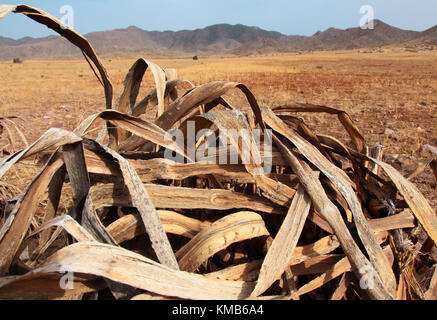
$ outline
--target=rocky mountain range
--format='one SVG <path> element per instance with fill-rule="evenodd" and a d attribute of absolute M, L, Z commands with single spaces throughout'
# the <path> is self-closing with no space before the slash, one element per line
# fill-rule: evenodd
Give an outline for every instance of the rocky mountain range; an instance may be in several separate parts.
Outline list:
<path fill-rule="evenodd" d="M 134 26 L 117 30 L 89 33 L 85 35 L 100 56 L 128 56 L 134 54 L 168 56 L 228 54 L 243 55 L 315 50 L 340 50 L 389 46 L 428 45 L 437 45 L 437 26 L 422 32 L 403 30 L 389 25 L 379 20 L 374 20 L 374 29 L 364 30 L 358 27 L 344 30 L 333 28 L 318 32 L 311 36 L 300 36 L 286 35 L 273 31 L 268 31 L 255 27 L 251 27 L 240 24 L 236 25 L 222 24 L 210 26 L 202 29 L 175 31 L 146 31 Z M 59 36 L 50 36 L 42 38 L 32 38 L 28 37 L 16 40 L 0 36 L 0 60 L 10 60 L 17 57 L 21 59 L 79 57 L 81 52 Z"/>

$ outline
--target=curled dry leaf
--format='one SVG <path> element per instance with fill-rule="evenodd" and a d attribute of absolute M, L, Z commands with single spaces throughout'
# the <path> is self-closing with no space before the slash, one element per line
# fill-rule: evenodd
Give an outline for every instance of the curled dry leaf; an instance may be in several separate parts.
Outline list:
<path fill-rule="evenodd" d="M 257 296 L 261 294 L 270 287 L 272 283 L 278 279 L 284 272 L 296 246 L 299 239 L 310 210 L 311 204 L 310 199 L 301 185 L 294 197 L 288 213 L 266 256 L 260 271 L 260 273 L 257 284 L 252 295 Z"/>
<path fill-rule="evenodd" d="M 229 215 L 212 224 L 197 234 L 188 244 L 183 247 L 176 253 L 181 269 L 187 271 L 196 271 L 201 264 L 214 254 L 226 248 L 230 245 L 234 243 L 258 237 L 270 235 L 261 216 L 253 212 L 248 212 L 244 211 Z"/>
<path fill-rule="evenodd" d="M 0 19 L 4 18 L 4 17 L 11 12 L 24 14 L 33 20 L 50 28 L 65 38 L 82 51 L 88 62 L 91 61 L 98 70 L 100 76 L 99 80 L 104 87 L 106 105 L 107 109 L 112 109 L 112 103 L 113 89 L 107 73 L 100 59 L 91 45 L 85 38 L 54 17 L 40 9 L 25 5 L 14 5 L 2 4 L 0 7 Z M 93 68 L 91 64 L 89 65 Z"/>
<path fill-rule="evenodd" d="M 284 214 L 283 210 L 265 199 L 258 197 L 239 193 L 228 190 L 210 189 L 204 190 L 193 188 L 174 187 L 161 185 L 147 184 L 145 187 L 152 200 L 155 207 L 162 209 L 202 209 L 219 210 L 248 209 L 262 212 L 278 214 Z M 127 193 L 122 187 L 112 184 L 105 184 L 92 187 L 90 192 L 96 209 L 113 206 L 128 207 L 133 207 L 132 201 Z"/>

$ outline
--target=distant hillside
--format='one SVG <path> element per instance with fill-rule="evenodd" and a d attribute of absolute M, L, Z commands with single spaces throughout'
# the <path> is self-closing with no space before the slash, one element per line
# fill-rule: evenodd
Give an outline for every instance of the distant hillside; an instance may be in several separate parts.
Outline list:
<path fill-rule="evenodd" d="M 277 52 L 285 52 L 289 51 L 289 48 L 277 40 L 268 38 L 257 37 L 251 41 L 236 48 L 228 52 L 231 54 L 240 55 L 265 54 Z"/>
<path fill-rule="evenodd" d="M 318 32 L 311 37 L 305 37 L 291 44 L 291 46 L 297 49 L 312 50 L 340 50 L 347 49 L 368 48 L 384 46 L 403 43 L 419 36 L 420 32 L 403 30 L 398 28 L 393 27 L 378 20 L 374 20 L 374 29 L 361 29 L 360 27 L 343 30 L 331 28 L 323 32 Z"/>
<path fill-rule="evenodd" d="M 0 46 L 5 46 L 14 45 L 14 44 L 16 41 L 12 39 L 3 37 L 0 36 Z"/>
<path fill-rule="evenodd" d="M 223 51 L 236 48 L 244 44 L 251 42 L 258 38 L 265 38 L 275 40 L 277 40 L 284 36 L 278 32 L 274 32 L 266 31 L 256 27 L 250 27 L 242 25 L 236 25 L 220 24 L 201 29 L 190 31 L 180 31 L 172 34 L 172 41 L 170 46 L 166 46 L 170 49 L 181 50 L 188 52 L 201 51 Z"/>
<path fill-rule="evenodd" d="M 437 44 L 437 26 L 423 32 L 409 31 L 393 27 L 379 20 L 375 20 L 375 30 L 363 30 L 359 27 L 343 30 L 332 28 L 322 32 L 318 32 L 312 36 L 289 36 L 273 31 L 268 31 L 255 27 L 240 25 L 219 24 L 196 30 L 168 31 L 161 32 L 155 31 L 146 31 L 134 26 L 123 29 L 90 33 L 85 35 L 100 55 L 128 55 L 132 53 L 138 53 L 150 55 L 173 56 L 191 54 L 201 55 L 222 54 L 231 54 L 244 55 L 303 50 L 335 50 L 377 47 L 407 43 L 418 44 L 422 43 L 431 44 Z M 81 55 L 80 51 L 68 43 L 65 39 L 55 36 L 36 39 L 28 37 L 16 40 L 0 37 L 0 60 L 8 60 L 18 57 L 23 59 L 44 58 L 77 57 Z"/>
<path fill-rule="evenodd" d="M 425 31 L 420 33 L 420 36 L 416 38 L 411 41 L 407 42 L 408 45 L 437 45 L 437 26 L 435 26 Z"/>

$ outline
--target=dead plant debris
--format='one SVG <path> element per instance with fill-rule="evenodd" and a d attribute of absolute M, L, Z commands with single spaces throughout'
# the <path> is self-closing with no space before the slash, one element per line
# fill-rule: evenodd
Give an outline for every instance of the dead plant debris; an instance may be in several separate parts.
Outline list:
<path fill-rule="evenodd" d="M 35 155 L 49 154 L 44 165 L 19 196 L 13 197 L 10 192 L 14 187 L 2 181 L 0 185 L 0 299 L 83 299 L 107 297 L 109 292 L 117 299 L 340 299 L 436 299 L 436 261 L 437 222 L 435 211 L 414 185 L 391 166 L 381 161 L 381 148 L 369 148 L 362 134 L 347 113 L 331 107 L 303 104 L 294 104 L 262 109 L 252 93 L 244 84 L 218 81 L 197 86 L 186 80 L 179 80 L 175 69 L 164 70 L 151 61 L 139 59 L 128 72 L 121 97 L 114 104 L 111 81 L 101 61 L 87 40 L 42 10 L 24 5 L 0 5 L 0 19 L 11 12 L 20 13 L 56 31 L 80 49 L 104 88 L 106 110 L 87 118 L 73 132 L 52 128 L 22 151 L 6 153 L 0 161 L 0 179 L 19 162 Z M 319 135 L 295 115 L 302 112 L 337 117 L 350 137 L 352 142 L 345 143 L 327 135 Z M 203 136 L 193 148 L 168 140 L 168 129 L 188 133 L 190 122 L 195 124 L 195 136 Z M 219 155 L 210 156 L 209 160 L 226 157 L 232 148 L 238 152 L 239 162 L 235 164 L 219 164 L 215 161 L 196 161 L 196 157 L 213 145 L 219 149 Z M 157 88 L 137 103 L 142 78 L 148 68 L 153 74 Z M 234 89 L 246 96 L 250 109 L 229 104 L 222 96 Z M 236 138 L 230 135 L 225 146 L 209 139 L 216 131 L 227 132 L 232 129 L 248 133 Z M 271 157 L 265 146 L 254 144 L 256 130 L 262 132 L 260 142 L 272 141 Z M 98 123 L 98 118 L 107 122 L 95 140 L 88 135 Z M 11 131 L 11 118 L 0 118 L 0 128 Z M 141 117 L 149 110 L 156 110 L 155 121 L 149 121 Z M 177 89 L 182 82 L 193 87 L 182 94 Z M 70 206 L 66 212 L 59 212 L 61 200 Z M 266 173 L 262 164 L 271 159 L 271 170 Z M 436 172 L 435 157 L 426 163 Z M 168 150 L 182 161 L 168 160 Z M 27 143 L 21 131 L 15 126 L 20 137 Z M 422 165 L 414 175 L 425 169 Z"/>

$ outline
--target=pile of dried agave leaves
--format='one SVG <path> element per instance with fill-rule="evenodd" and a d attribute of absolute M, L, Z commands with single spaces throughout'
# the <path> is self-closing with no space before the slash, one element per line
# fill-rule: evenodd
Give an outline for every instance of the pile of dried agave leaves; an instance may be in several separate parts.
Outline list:
<path fill-rule="evenodd" d="M 367 147 L 361 134 L 345 112 L 329 107 L 300 104 L 261 109 L 251 91 L 241 83 L 215 82 L 193 87 L 179 97 L 176 87 L 185 81 L 174 78 L 175 72 L 166 72 L 152 62 L 140 58 L 127 74 L 122 93 L 115 107 L 112 103 L 112 87 L 104 67 L 88 41 L 45 12 L 28 6 L 0 5 L 0 19 L 11 12 L 20 13 L 56 31 L 80 49 L 104 87 L 107 110 L 88 118 L 73 132 L 52 128 L 27 148 L 0 160 L 0 178 L 19 161 L 51 150 L 49 159 L 19 197 L 8 199 L 0 220 L 0 299 L 104 299 L 113 296 L 118 299 L 303 299 L 436 299 L 435 244 L 437 237 L 437 223 L 435 212 L 417 188 L 392 167 L 378 159 L 378 152 Z M 273 129 L 273 174 L 256 175 L 257 165 L 223 165 L 196 163 L 181 164 L 164 159 L 163 150 L 172 146 L 165 138 L 166 130 L 185 127 L 188 119 L 196 122 L 196 129 Z M 324 135 L 317 135 L 301 120 L 295 117 L 297 111 L 336 115 L 351 138 L 354 147 L 349 147 L 337 139 Z M 244 94 L 251 106 L 251 111 L 239 111 L 226 102 L 222 95 L 235 88 Z M 148 68 L 152 71 L 157 87 L 140 102 L 136 103 L 142 78 Z M 59 203 L 67 184 L 72 190 L 72 205 L 67 215 L 59 215 Z M 87 138 L 87 131 L 98 118 L 107 124 L 97 139 Z M 151 106 L 158 108 L 155 122 L 143 120 L 140 116 Z M 234 141 L 229 141 L 241 152 L 248 140 Z M 31 223 L 43 203 L 44 213 L 38 217 L 39 226 Z M 253 148 L 249 157 L 261 157 L 263 151 Z M 175 152 L 187 157 L 187 149 L 174 148 Z M 435 158 L 430 164 L 436 168 Z"/>

